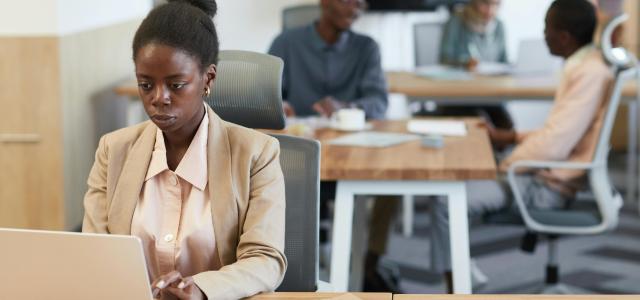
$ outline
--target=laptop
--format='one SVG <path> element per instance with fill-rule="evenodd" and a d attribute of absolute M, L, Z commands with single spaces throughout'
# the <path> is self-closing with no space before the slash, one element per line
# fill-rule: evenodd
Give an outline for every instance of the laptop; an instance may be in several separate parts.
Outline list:
<path fill-rule="evenodd" d="M 10 229 L 0 229 L 0 299 L 23 299 L 27 300 L 54 299 L 84 300 L 89 299 L 99 300 L 116 299 L 152 299 L 151 290 L 141 242 L 137 237 L 113 235 Z"/>
<path fill-rule="evenodd" d="M 563 60 L 550 54 L 546 42 L 542 39 L 526 39 L 519 42 L 517 59 L 514 65 L 498 63 L 481 63 L 477 66 L 476 73 L 489 76 L 494 75 L 502 75 L 509 74 L 518 76 L 539 75 L 551 75 L 561 68 Z"/>

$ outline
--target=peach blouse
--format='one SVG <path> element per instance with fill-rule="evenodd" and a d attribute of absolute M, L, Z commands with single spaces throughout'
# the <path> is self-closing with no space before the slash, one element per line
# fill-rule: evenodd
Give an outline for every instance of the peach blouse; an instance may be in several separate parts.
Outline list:
<path fill-rule="evenodd" d="M 131 234 L 141 238 L 151 281 L 174 270 L 178 271 L 184 276 L 191 276 L 205 271 L 218 270 L 221 266 L 216 248 L 211 209 L 212 199 L 208 199 L 207 152 L 207 143 L 209 118 L 206 113 L 187 151 L 174 172 L 168 168 L 165 145 L 162 131 L 157 129 L 154 149 L 137 205 L 132 219 Z"/>

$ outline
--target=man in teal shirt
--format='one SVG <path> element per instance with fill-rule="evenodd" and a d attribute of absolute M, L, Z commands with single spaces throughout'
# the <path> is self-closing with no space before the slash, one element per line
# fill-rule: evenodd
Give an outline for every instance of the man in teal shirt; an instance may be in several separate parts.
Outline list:
<path fill-rule="evenodd" d="M 461 10 L 455 11 L 445 25 L 440 46 L 440 63 L 457 67 L 461 67 L 472 70 L 480 63 L 507 63 L 506 38 L 503 24 L 497 17 L 497 11 L 500 5 L 501 0 L 471 0 L 471 2 L 465 5 Z M 504 129 L 513 129 L 513 121 L 503 104 L 498 105 L 454 106 L 448 106 L 444 105 L 439 108 L 438 114 L 450 116 L 458 116 L 479 115 L 487 118 L 496 127 Z"/>

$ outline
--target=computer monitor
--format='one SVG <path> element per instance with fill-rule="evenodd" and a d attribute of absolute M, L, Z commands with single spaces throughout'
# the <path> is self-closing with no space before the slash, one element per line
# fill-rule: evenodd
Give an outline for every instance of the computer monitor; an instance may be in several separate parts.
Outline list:
<path fill-rule="evenodd" d="M 112 235 L 9 229 L 0 228 L 0 281 L 0 299 L 57 299 L 80 300 L 136 299 L 151 300 L 152 295 L 141 242 L 137 237 Z"/>

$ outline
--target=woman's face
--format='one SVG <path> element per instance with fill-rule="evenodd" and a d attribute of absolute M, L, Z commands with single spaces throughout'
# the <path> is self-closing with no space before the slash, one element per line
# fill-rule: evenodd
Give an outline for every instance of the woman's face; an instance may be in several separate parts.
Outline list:
<path fill-rule="evenodd" d="M 210 86 L 215 77 L 215 65 L 210 65 L 206 71 L 201 71 L 198 60 L 184 51 L 165 45 L 151 43 L 139 49 L 135 56 L 135 64 L 139 95 L 143 102 L 145 110 L 152 122 L 165 133 L 176 133 L 191 134 L 190 130 L 194 130 L 199 124 L 204 113 L 203 96 L 205 92 L 205 87 Z"/>
<path fill-rule="evenodd" d="M 475 7 L 483 21 L 487 23 L 493 20 L 497 15 L 498 10 L 500 5 L 501 0 L 479 0 L 475 2 Z"/>

